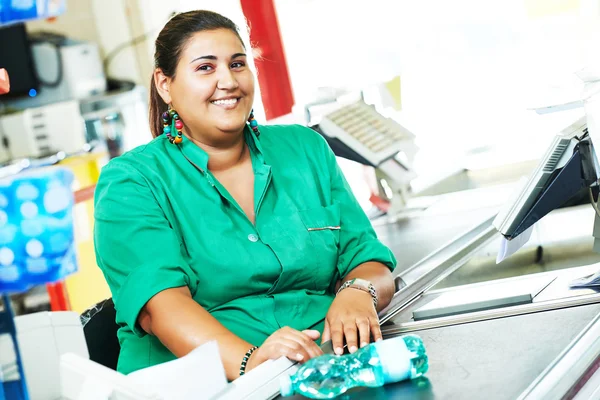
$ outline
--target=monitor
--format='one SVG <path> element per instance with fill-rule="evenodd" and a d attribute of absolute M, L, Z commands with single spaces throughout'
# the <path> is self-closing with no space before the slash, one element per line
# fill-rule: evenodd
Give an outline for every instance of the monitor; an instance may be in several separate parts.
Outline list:
<path fill-rule="evenodd" d="M 25 96 L 35 96 L 38 90 L 38 82 L 36 76 L 27 34 L 24 24 L 15 24 L 2 27 L 0 27 L 0 68 L 4 68 L 8 73 L 11 85 L 11 89 L 10 93 L 4 96 L 18 97 Z"/>

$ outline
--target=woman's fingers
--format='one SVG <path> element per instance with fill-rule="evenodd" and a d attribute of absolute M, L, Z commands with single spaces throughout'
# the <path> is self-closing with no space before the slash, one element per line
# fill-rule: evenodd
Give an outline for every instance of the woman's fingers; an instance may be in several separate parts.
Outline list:
<path fill-rule="evenodd" d="M 335 354 L 339 355 L 343 355 L 344 339 L 344 334 L 343 325 L 341 321 L 337 321 L 330 323 L 330 329 L 331 339 L 333 347 Z"/>
<path fill-rule="evenodd" d="M 343 330 L 346 341 L 347 347 L 349 352 L 352 353 L 356 352 L 358 348 L 357 327 L 356 321 L 349 321 L 343 323 Z"/>
<path fill-rule="evenodd" d="M 372 337 L 375 342 L 383 340 L 380 324 L 378 318 L 374 318 L 370 319 L 370 329 Z"/>
<path fill-rule="evenodd" d="M 369 319 L 365 318 L 366 319 L 361 319 L 357 320 L 357 324 L 359 335 L 360 340 L 359 345 L 360 348 L 364 347 L 370 343 L 370 324 Z"/>
<path fill-rule="evenodd" d="M 303 332 L 288 327 L 284 327 L 279 330 L 269 337 L 262 346 L 263 350 L 270 360 L 281 356 L 285 356 L 292 360 L 302 362 L 314 357 L 324 354 L 314 341 L 320 336 L 319 332 L 310 330 Z"/>
<path fill-rule="evenodd" d="M 325 343 L 331 340 L 331 336 L 330 327 L 328 322 L 327 319 L 325 321 L 323 333 L 321 342 L 324 343 Z"/>
<path fill-rule="evenodd" d="M 295 341 L 302 346 L 311 358 L 316 357 L 323 354 L 322 350 L 320 348 L 314 341 L 310 336 L 302 332 L 289 328 L 289 331 L 286 332 L 290 339 Z M 318 331 L 317 333 L 317 339 L 318 337 Z"/>

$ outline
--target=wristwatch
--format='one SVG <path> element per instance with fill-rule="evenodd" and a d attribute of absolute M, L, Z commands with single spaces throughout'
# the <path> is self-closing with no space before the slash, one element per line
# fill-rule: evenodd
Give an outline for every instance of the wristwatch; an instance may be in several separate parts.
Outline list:
<path fill-rule="evenodd" d="M 345 282 L 338 290 L 336 294 L 337 295 L 343 290 L 347 288 L 352 288 L 360 290 L 367 292 L 371 295 L 375 308 L 377 307 L 378 302 L 378 298 L 376 290 L 374 286 L 370 281 L 358 278 L 354 278 Z"/>

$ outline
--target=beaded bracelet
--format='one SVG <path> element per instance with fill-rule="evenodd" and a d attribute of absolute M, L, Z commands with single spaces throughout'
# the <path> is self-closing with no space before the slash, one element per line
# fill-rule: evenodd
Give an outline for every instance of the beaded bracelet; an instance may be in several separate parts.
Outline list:
<path fill-rule="evenodd" d="M 254 346 L 246 352 L 245 356 L 243 358 L 242 363 L 241 361 L 240 371 L 239 375 L 242 376 L 245 374 L 246 366 L 249 359 L 253 352 L 259 348 L 256 346 Z"/>

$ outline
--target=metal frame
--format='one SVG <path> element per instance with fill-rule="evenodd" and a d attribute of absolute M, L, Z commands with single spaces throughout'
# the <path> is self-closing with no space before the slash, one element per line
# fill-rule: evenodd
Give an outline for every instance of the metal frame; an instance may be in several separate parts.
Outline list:
<path fill-rule="evenodd" d="M 544 301 L 489 310 L 473 312 L 457 315 L 404 323 L 392 326 L 382 327 L 382 333 L 384 336 L 395 336 L 406 333 L 430 329 L 450 326 L 495 319 L 560 309 L 600 303 L 600 293 L 567 298 Z"/>
<path fill-rule="evenodd" d="M 546 399 L 544 400 L 562 399 L 579 381 L 582 376 L 597 359 L 600 355 L 600 314 L 598 314 L 567 347 L 536 379 L 520 396 L 518 400 Z"/>
<path fill-rule="evenodd" d="M 422 294 L 463 265 L 473 254 L 496 237 L 497 232 L 491 223 L 495 217 L 495 213 L 465 234 L 453 240 L 400 275 L 396 277 L 396 282 L 403 282 L 407 285 L 397 292 L 388 306 L 379 313 L 381 325 L 386 323 L 406 308 Z"/>
<path fill-rule="evenodd" d="M 13 382 L 13 388 L 3 387 L 5 383 L 0 377 L 0 400 L 8 399 L 8 394 L 11 394 L 15 398 L 21 400 L 29 400 L 29 395 L 26 382 L 26 378 L 18 342 L 18 333 L 14 321 L 14 312 L 12 308 L 10 296 L 6 294 L 1 294 L 0 299 L 2 299 L 4 309 L 0 311 L 0 334 L 9 334 L 14 349 L 19 378 L 16 382 Z"/>
<path fill-rule="evenodd" d="M 572 394 L 572 399 L 577 400 L 581 400 L 596 399 L 600 398 L 600 369 L 593 370 L 593 368 L 598 366 L 598 359 L 594 365 L 587 371 L 582 379 L 582 382 L 578 382 L 578 384 L 570 390 L 566 397 Z M 584 380 L 587 376 L 587 380 L 583 381 Z"/>

